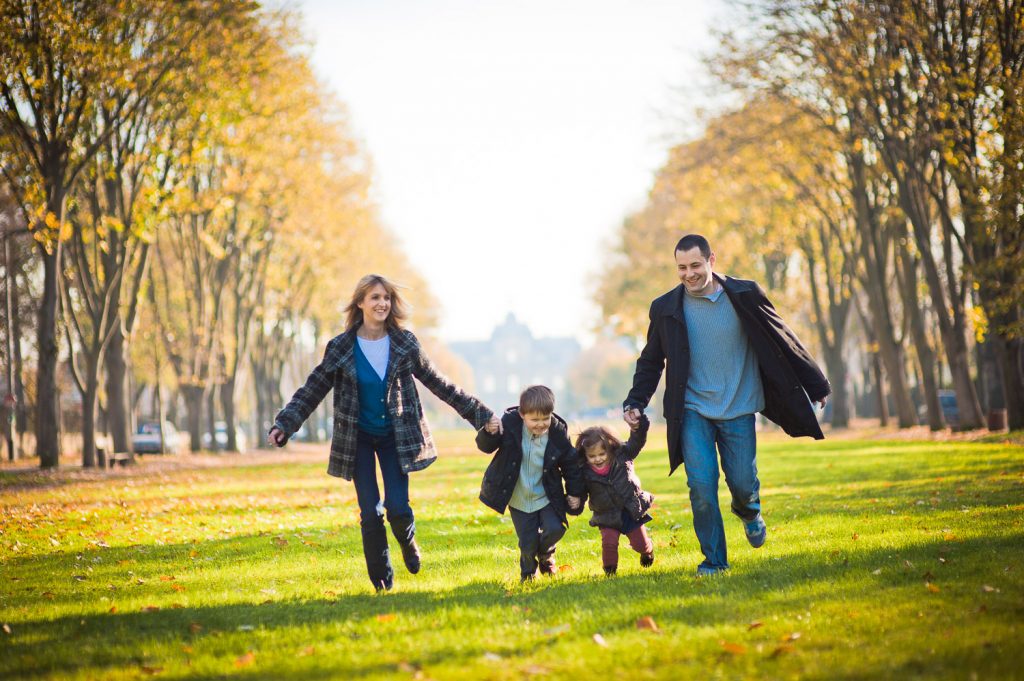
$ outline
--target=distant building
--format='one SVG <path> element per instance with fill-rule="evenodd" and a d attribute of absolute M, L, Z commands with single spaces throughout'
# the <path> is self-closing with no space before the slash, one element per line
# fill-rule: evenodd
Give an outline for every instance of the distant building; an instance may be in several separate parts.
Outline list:
<path fill-rule="evenodd" d="M 477 396 L 496 411 L 518 404 L 519 395 L 526 386 L 537 384 L 546 385 L 554 391 L 559 405 L 568 404 L 566 392 L 568 371 L 581 352 L 580 344 L 573 337 L 549 338 L 535 338 L 527 326 L 519 322 L 511 312 L 503 324 L 495 328 L 489 341 L 451 342 L 450 349 L 464 359 L 473 371 Z"/>

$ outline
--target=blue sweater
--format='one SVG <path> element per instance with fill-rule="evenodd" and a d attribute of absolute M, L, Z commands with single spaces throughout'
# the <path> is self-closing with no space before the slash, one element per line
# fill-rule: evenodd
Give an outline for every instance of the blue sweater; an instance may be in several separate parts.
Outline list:
<path fill-rule="evenodd" d="M 761 411 L 765 404 L 757 357 L 732 304 L 722 287 L 717 292 L 707 296 L 694 296 L 686 294 L 683 307 L 690 347 L 690 368 L 685 395 L 685 408 L 693 410 L 708 419 L 725 420 Z"/>
<path fill-rule="evenodd" d="M 378 375 L 356 342 L 355 347 L 355 358 L 359 397 L 359 412 L 358 427 L 360 431 L 379 436 L 386 435 L 391 429 L 391 423 L 387 412 L 385 383 L 383 379 Z"/>

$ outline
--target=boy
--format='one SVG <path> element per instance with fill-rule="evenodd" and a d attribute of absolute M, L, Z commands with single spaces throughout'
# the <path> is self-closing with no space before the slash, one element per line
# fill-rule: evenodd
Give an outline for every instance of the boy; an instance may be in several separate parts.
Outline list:
<path fill-rule="evenodd" d="M 511 407 L 501 416 L 501 431 L 492 434 L 488 429 L 480 430 L 476 439 L 478 448 L 485 453 L 497 452 L 485 472 L 479 498 L 484 504 L 502 514 L 508 509 L 516 531 L 521 554 L 520 559 L 521 582 L 534 579 L 539 565 L 541 573 L 550 575 L 555 572 L 555 545 L 563 536 L 567 527 L 566 512 L 577 514 L 582 510 L 580 499 L 584 492 L 584 481 L 568 436 L 566 421 L 554 413 L 554 395 L 548 387 L 537 385 L 523 390 L 518 408 Z"/>

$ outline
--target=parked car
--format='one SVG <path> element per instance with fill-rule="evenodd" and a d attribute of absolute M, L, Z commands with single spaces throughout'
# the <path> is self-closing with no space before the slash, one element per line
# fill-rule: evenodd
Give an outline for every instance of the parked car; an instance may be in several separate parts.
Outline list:
<path fill-rule="evenodd" d="M 163 421 L 164 447 L 161 451 L 161 424 L 157 421 L 145 421 L 138 425 L 137 432 L 133 434 L 132 439 L 134 452 L 138 454 L 155 453 L 182 453 L 187 451 L 189 445 L 187 436 L 176 429 L 172 422 Z"/>
<path fill-rule="evenodd" d="M 225 422 L 217 420 L 214 424 L 214 441 L 212 444 L 209 432 L 203 433 L 202 440 L 205 449 L 224 450 L 227 448 L 227 427 Z M 247 439 L 244 433 L 241 429 L 235 428 L 235 438 L 238 451 L 243 452 L 247 450 Z"/>
<path fill-rule="evenodd" d="M 937 391 L 940 406 L 943 418 L 946 424 L 952 428 L 957 428 L 960 423 L 958 404 L 955 391 L 950 389 L 940 389 Z M 923 424 L 927 423 L 927 406 L 922 404 L 918 409 L 919 422 Z"/>

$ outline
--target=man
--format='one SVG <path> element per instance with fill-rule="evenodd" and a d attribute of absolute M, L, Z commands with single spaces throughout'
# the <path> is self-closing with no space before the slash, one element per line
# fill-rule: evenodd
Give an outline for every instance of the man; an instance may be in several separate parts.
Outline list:
<path fill-rule="evenodd" d="M 680 286 L 652 301 L 647 342 L 638 359 L 632 387 L 623 405 L 624 419 L 632 428 L 653 396 L 664 368 L 666 375 L 664 413 L 668 426 L 670 474 L 682 463 L 687 477 L 695 530 L 705 560 L 697 567 L 697 576 L 713 575 L 729 568 L 724 530 L 718 499 L 718 456 L 732 496 L 732 511 L 743 520 L 748 542 L 756 548 L 764 544 L 768 532 L 761 514 L 756 458 L 755 412 L 761 412 L 790 435 L 823 438 L 811 401 L 824 408 L 831 385 L 792 330 L 782 321 L 758 283 L 714 274 L 715 256 L 703 235 L 685 235 L 674 248 Z"/>

